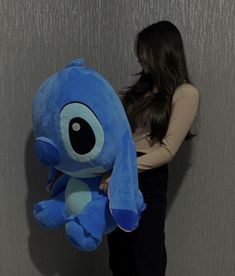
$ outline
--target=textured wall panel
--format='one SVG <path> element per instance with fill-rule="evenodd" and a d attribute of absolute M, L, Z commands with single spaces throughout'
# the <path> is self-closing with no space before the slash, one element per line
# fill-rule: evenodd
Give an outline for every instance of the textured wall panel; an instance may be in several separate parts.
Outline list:
<path fill-rule="evenodd" d="M 39 164 L 34 153 L 31 120 L 31 102 L 36 89 L 43 80 L 71 59 L 81 56 L 85 57 L 87 63 L 96 68 L 118 89 L 125 87 L 136 79 L 132 76 L 139 68 L 134 55 L 133 46 L 134 37 L 139 30 L 149 24 L 164 19 L 170 20 L 178 26 L 182 33 L 192 79 L 201 93 L 199 113 L 192 128 L 199 134 L 192 141 L 184 143 L 170 165 L 170 177 L 168 195 L 168 211 L 166 225 L 166 242 L 168 254 L 167 276 L 228 276 L 235 275 L 234 259 L 235 253 L 234 237 L 235 163 L 234 131 L 235 105 L 234 77 L 235 47 L 235 3 L 231 0 L 166 0 L 152 1 L 136 0 L 69 0 L 40 1 L 34 0 L 0 0 L 0 110 L 1 114 L 0 155 L 0 218 L 0 274 L 4 276 L 43 275 L 76 276 L 112 275 L 108 272 L 108 255 L 106 242 L 94 253 L 80 253 L 66 242 L 63 230 L 52 232 L 40 228 L 32 219 L 32 203 L 48 196 L 43 190 L 47 170 Z"/>

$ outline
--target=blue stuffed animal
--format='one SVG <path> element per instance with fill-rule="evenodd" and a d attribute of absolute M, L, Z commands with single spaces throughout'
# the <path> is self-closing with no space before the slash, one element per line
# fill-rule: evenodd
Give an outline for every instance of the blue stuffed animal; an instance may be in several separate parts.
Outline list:
<path fill-rule="evenodd" d="M 40 85 L 33 101 L 32 116 L 34 133 L 36 141 L 36 151 L 41 162 L 49 167 L 49 182 L 53 183 L 52 194 L 51 198 L 35 204 L 33 212 L 36 221 L 48 229 L 55 229 L 64 224 L 68 240 L 78 249 L 84 251 L 94 251 L 101 242 L 103 235 L 112 232 L 117 226 L 126 231 L 131 231 L 137 228 L 142 211 L 146 208 L 142 195 L 138 187 L 138 176 L 135 145 L 132 136 L 128 120 L 120 99 L 110 84 L 95 70 L 85 65 L 83 57 L 71 61 L 68 65 L 52 75 Z M 102 176 L 95 174 L 104 172 L 112 170 L 107 196 L 99 187 Z"/>

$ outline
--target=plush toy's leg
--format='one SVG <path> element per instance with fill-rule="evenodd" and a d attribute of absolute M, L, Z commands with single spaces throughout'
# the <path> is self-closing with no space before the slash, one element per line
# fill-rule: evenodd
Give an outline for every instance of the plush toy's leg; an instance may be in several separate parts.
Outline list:
<path fill-rule="evenodd" d="M 55 197 L 49 200 L 42 201 L 34 205 L 33 213 L 35 218 L 38 223 L 47 228 L 51 229 L 55 229 L 64 224 L 66 219 L 68 215 L 65 208 L 64 196 L 64 192 L 62 192 Z"/>
<path fill-rule="evenodd" d="M 89 252 L 95 250 L 101 242 L 104 232 L 107 227 L 107 222 L 110 224 L 110 220 L 107 221 L 107 217 L 110 214 L 108 204 L 108 200 L 107 196 L 102 196 L 101 198 L 92 201 L 85 206 L 79 214 L 71 216 L 65 221 L 67 221 L 66 226 L 66 230 L 67 236 L 69 240 L 76 248 L 80 250 Z M 112 223 L 115 224 L 114 220 Z"/>

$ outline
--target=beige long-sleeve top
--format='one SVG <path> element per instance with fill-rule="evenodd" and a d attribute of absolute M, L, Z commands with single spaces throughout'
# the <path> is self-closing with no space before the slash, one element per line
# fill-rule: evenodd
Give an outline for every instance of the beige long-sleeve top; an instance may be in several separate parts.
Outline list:
<path fill-rule="evenodd" d="M 136 146 L 136 151 L 144 152 L 145 154 L 137 158 L 137 166 L 139 172 L 161 166 L 162 165 L 171 161 L 176 153 L 180 147 L 186 135 L 190 129 L 197 113 L 198 108 L 199 104 L 199 92 L 197 88 L 190 84 L 184 83 L 176 89 L 172 99 L 172 111 L 167 132 L 161 143 L 155 140 L 154 144 L 149 141 L 147 135 L 150 131 L 138 131 L 133 134 L 133 136 Z"/>

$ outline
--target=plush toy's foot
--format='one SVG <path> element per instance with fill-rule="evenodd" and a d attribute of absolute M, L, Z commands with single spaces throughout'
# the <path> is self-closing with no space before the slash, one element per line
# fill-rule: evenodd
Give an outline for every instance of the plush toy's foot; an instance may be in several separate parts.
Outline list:
<path fill-rule="evenodd" d="M 101 236 L 99 237 L 95 237 L 89 232 L 87 230 L 82 224 L 79 218 L 79 214 L 78 216 L 72 217 L 69 218 L 67 223 L 66 223 L 65 227 L 68 239 L 77 249 L 88 252 L 93 251 L 96 249 L 101 242 Z"/>
<path fill-rule="evenodd" d="M 64 202 L 53 199 L 49 200 L 42 201 L 34 205 L 33 213 L 35 218 L 37 222 L 46 228 L 51 229 L 55 229 L 64 224 L 67 216 L 68 216 L 65 211 L 64 204 Z"/>

